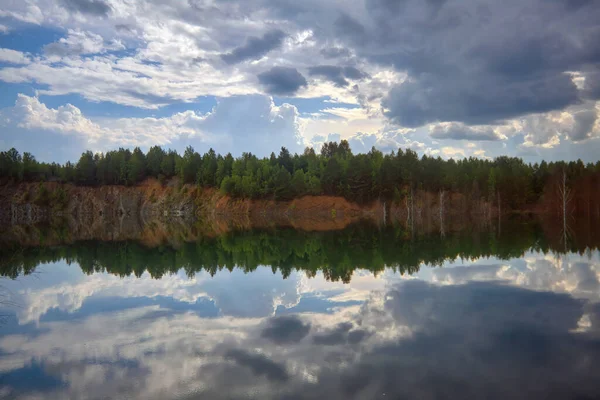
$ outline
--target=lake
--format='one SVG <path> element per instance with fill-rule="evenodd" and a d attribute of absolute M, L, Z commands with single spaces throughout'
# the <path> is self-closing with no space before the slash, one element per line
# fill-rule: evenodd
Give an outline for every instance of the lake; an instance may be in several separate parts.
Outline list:
<path fill-rule="evenodd" d="M 176 231 L 165 240 L 145 237 L 118 241 L 72 238 L 68 229 L 21 228 L 2 244 L 0 290 L 0 398 L 29 399 L 249 399 L 374 399 L 508 399 L 590 399 L 600 397 L 600 231 L 596 222 L 584 221 L 573 224 L 565 235 L 555 222 L 515 219 L 488 226 L 468 223 L 443 232 L 397 226 L 352 225 L 341 231 L 311 232 L 282 229 L 235 231 L 188 240 Z"/>

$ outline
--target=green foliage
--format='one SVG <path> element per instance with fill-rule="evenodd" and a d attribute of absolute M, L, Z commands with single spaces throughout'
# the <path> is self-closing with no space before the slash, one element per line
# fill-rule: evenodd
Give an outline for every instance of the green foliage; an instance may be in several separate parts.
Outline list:
<path fill-rule="evenodd" d="M 68 245 L 60 245 L 32 247 L 23 252 L 6 246 L 0 254 L 0 275 L 15 278 L 22 274 L 32 273 L 38 264 L 64 260 L 68 263 L 77 263 L 86 274 L 106 272 L 121 276 L 140 276 L 147 271 L 154 279 L 183 270 L 190 276 L 203 271 L 213 274 L 225 269 L 230 271 L 237 267 L 249 273 L 262 265 L 269 265 L 284 276 L 288 276 L 294 271 L 303 271 L 312 277 L 320 270 L 327 280 L 349 282 L 355 270 L 362 269 L 377 274 L 388 268 L 400 273 L 416 273 L 422 265 L 436 266 L 459 259 L 471 259 L 475 257 L 494 257 L 505 259 L 522 256 L 530 248 L 545 252 L 552 248 L 544 236 L 539 226 L 519 223 L 512 227 L 508 221 L 501 235 L 490 232 L 468 229 L 458 232 L 449 232 L 444 238 L 437 234 L 417 234 L 410 240 L 403 239 L 408 233 L 401 227 L 388 226 L 381 228 L 365 224 L 352 225 L 341 231 L 319 232 L 309 232 L 287 229 L 234 232 L 219 237 L 202 237 L 194 242 L 183 242 L 173 246 L 147 247 L 137 242 L 73 241 Z M 68 230 L 59 235 L 53 230 L 38 232 L 39 237 L 68 236 Z M 574 251 L 581 251 L 594 243 L 582 242 Z M 513 234 L 517 228 L 520 235 Z"/>
<path fill-rule="evenodd" d="M 61 187 L 59 187 L 53 191 L 50 202 L 51 202 L 52 206 L 57 210 L 61 210 L 65 209 L 68 203 L 68 197 L 67 192 Z"/>
<path fill-rule="evenodd" d="M 528 164 L 519 158 L 499 157 L 493 160 L 471 158 L 456 160 L 444 160 L 439 157 L 421 156 L 410 149 L 400 149 L 385 155 L 374 147 L 367 154 L 353 154 L 347 141 L 324 143 L 319 155 L 311 148 L 306 148 L 302 154 L 292 154 L 283 146 L 277 156 L 273 153 L 267 158 L 259 158 L 249 152 L 235 158 L 230 154 L 221 157 L 212 149 L 201 155 L 188 145 L 182 157 L 172 150 L 167 151 L 157 146 L 151 147 L 145 155 L 139 147 L 132 151 L 122 148 L 102 154 L 83 153 L 76 164 L 39 163 L 30 153 L 19 154 L 16 149 L 0 152 L 0 179 L 16 182 L 26 181 L 35 182 L 52 181 L 69 182 L 81 185 L 134 185 L 149 177 L 154 177 L 164 184 L 172 177 L 179 176 L 179 184 L 195 183 L 203 187 L 220 189 L 224 193 L 237 198 L 264 198 L 287 200 L 306 195 L 336 195 L 360 203 L 368 203 L 378 199 L 400 203 L 404 197 L 418 189 L 436 193 L 441 190 L 464 194 L 469 201 L 487 200 L 496 203 L 500 200 L 502 209 L 524 209 L 556 194 L 556 179 L 566 170 L 568 185 L 574 189 L 574 206 L 589 204 L 591 198 L 600 197 L 600 163 L 584 165 L 581 161 Z"/>
<path fill-rule="evenodd" d="M 291 180 L 291 190 L 294 197 L 300 197 L 306 194 L 307 190 L 306 178 L 304 171 L 300 169 L 300 170 L 295 171 L 293 176 Z"/>
<path fill-rule="evenodd" d="M 136 183 L 141 181 L 145 178 L 146 174 L 146 157 L 139 147 L 136 147 L 133 152 L 131 157 L 128 162 L 127 175 L 127 184 L 131 184 Z"/>
<path fill-rule="evenodd" d="M 46 188 L 44 184 L 40 184 L 38 187 L 37 192 L 34 199 L 34 203 L 41 206 L 47 206 L 50 202 L 51 197 L 50 194 L 49 190 Z"/>

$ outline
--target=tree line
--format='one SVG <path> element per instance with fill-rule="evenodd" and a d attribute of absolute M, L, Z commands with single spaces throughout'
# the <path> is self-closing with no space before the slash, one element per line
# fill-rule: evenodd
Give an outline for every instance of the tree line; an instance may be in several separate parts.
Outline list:
<path fill-rule="evenodd" d="M 176 176 L 182 184 L 195 184 L 208 188 L 216 188 L 229 195 L 238 198 L 287 200 L 306 195 L 327 195 L 342 196 L 352 201 L 364 203 L 377 199 L 396 201 L 419 190 L 433 192 L 447 191 L 463 194 L 475 200 L 485 200 L 508 209 L 522 209 L 556 197 L 557 188 L 566 176 L 565 183 L 570 189 L 572 208 L 600 214 L 600 162 L 585 164 L 581 161 L 528 163 L 519 158 L 503 156 L 493 159 L 468 158 L 456 160 L 424 155 L 420 157 L 412 149 L 401 149 L 385 154 L 373 147 L 368 153 L 354 154 L 347 141 L 325 143 L 319 153 L 309 147 L 301 154 L 292 154 L 283 146 L 278 154 L 271 153 L 270 157 L 260 158 L 250 153 L 244 153 L 239 157 L 218 154 L 212 149 L 202 155 L 189 146 L 182 155 L 155 145 L 145 153 L 139 147 L 132 150 L 122 148 L 104 153 L 84 152 L 76 163 L 68 162 L 64 164 L 38 162 L 32 154 L 27 152 L 21 154 L 14 148 L 0 153 L 0 179 L 17 182 L 55 181 L 83 185 L 134 185 L 151 176 L 164 183 Z"/>
<path fill-rule="evenodd" d="M 473 228 L 450 233 L 444 237 L 437 234 L 425 234 L 412 237 L 404 226 L 388 226 L 382 229 L 369 224 L 357 224 L 340 231 L 308 232 L 291 229 L 281 229 L 231 232 L 217 237 L 202 237 L 194 242 L 183 242 L 173 246 L 167 244 L 155 247 L 148 247 L 136 241 L 75 241 L 66 245 L 37 246 L 24 249 L 5 243 L 0 252 L 0 276 L 15 278 L 22 274 L 32 273 L 40 263 L 64 261 L 77 264 L 88 274 L 106 272 L 121 276 L 140 276 L 147 271 L 154 279 L 176 273 L 182 269 L 191 277 L 203 270 L 213 275 L 220 271 L 238 268 L 249 273 L 266 264 L 285 278 L 295 271 L 303 271 L 311 278 L 321 271 L 327 280 L 350 282 L 353 272 L 359 269 L 379 274 L 387 268 L 402 274 L 415 274 L 422 265 L 439 266 L 448 261 L 492 256 L 503 259 L 520 257 L 529 249 L 547 252 L 554 248 L 535 224 L 519 224 L 511 227 L 510 220 L 505 226 L 503 234 L 499 235 L 492 231 L 479 231 Z M 587 246 L 578 246 L 572 251 L 583 251 Z M 512 234 L 518 229 L 519 235 Z"/>

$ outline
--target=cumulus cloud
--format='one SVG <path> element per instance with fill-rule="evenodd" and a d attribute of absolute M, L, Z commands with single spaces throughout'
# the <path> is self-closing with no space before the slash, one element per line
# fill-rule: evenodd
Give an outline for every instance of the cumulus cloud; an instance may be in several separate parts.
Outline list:
<path fill-rule="evenodd" d="M 269 380 L 280 381 L 288 381 L 289 376 L 284 366 L 271 360 L 263 355 L 259 354 L 253 354 L 241 349 L 233 349 L 226 352 L 226 357 L 232 359 L 241 366 L 249 368 L 252 372 L 258 376 L 265 375 Z"/>
<path fill-rule="evenodd" d="M 305 323 L 299 318 L 295 316 L 281 316 L 270 319 L 261 333 L 261 337 L 268 339 L 277 344 L 296 343 L 303 339 L 310 331 L 310 324 Z"/>
<path fill-rule="evenodd" d="M 596 137 L 600 134 L 600 129 L 596 124 L 598 112 L 593 103 L 585 105 L 583 109 L 566 110 L 561 112 L 534 115 L 524 118 L 516 123 L 517 130 L 521 130 L 525 135 L 524 146 L 529 147 L 534 147 L 551 148 L 557 146 L 561 143 L 561 138 L 577 142 Z"/>
<path fill-rule="evenodd" d="M 505 136 L 490 126 L 478 127 L 470 127 L 460 123 L 441 123 L 430 126 L 429 133 L 432 138 L 439 139 L 464 140 L 477 141 L 494 141 L 506 139 L 506 136 Z"/>
<path fill-rule="evenodd" d="M 591 137 L 597 120 L 597 109 L 590 109 L 577 112 L 573 115 L 574 123 L 573 129 L 569 135 L 569 138 L 574 141 L 579 141 L 587 139 Z"/>
<path fill-rule="evenodd" d="M 578 91 L 570 76 L 566 74 L 559 74 L 523 82 L 514 82 L 505 78 L 487 80 L 483 78 L 479 81 L 471 76 L 459 77 L 453 79 L 425 76 L 416 81 L 408 80 L 392 89 L 382 103 L 386 110 L 385 115 L 397 124 L 409 127 L 416 127 L 439 121 L 458 121 L 470 124 L 489 124 L 531 113 L 539 113 L 562 109 L 579 101 Z"/>
<path fill-rule="evenodd" d="M 264 34 L 262 37 L 249 37 L 244 45 L 241 46 L 234 49 L 230 52 L 222 55 L 221 57 L 227 64 L 234 64 L 249 60 L 256 60 L 261 58 L 271 51 L 281 46 L 282 42 L 285 37 L 285 33 L 280 30 L 274 30 Z"/>
<path fill-rule="evenodd" d="M 584 86 L 584 92 L 586 96 L 592 99 L 596 100 L 600 100 L 600 70 L 590 72 L 585 75 Z"/>
<path fill-rule="evenodd" d="M 521 399 L 530 398 L 532 390 L 546 398 L 557 399 L 577 388 L 577 394 L 592 397 L 596 392 L 598 348 L 595 344 L 599 311 L 597 303 L 587 303 L 563 292 L 565 288 L 598 295 L 597 265 L 586 262 L 572 262 L 559 269 L 551 265 L 530 263 L 526 255 L 526 265 L 518 265 L 521 260 L 511 260 L 517 273 L 511 276 L 505 265 L 474 265 L 471 272 L 465 267 L 432 269 L 436 285 L 416 279 L 389 282 L 378 290 L 368 289 L 363 306 L 338 308 L 330 314 L 305 313 L 294 317 L 266 316 L 237 318 L 226 315 L 213 318 L 143 306 L 122 310 L 104 310 L 61 320 L 45 319 L 36 324 L 24 325 L 0 337 L 2 356 L 0 374 L 11 395 L 36 397 L 39 384 L 17 385 L 18 377 L 35 369 L 44 378 L 53 377 L 58 384 L 44 387 L 45 398 L 80 398 L 90 393 L 109 398 L 121 397 L 146 399 L 173 398 L 182 393 L 192 393 L 208 398 L 223 399 L 259 393 L 261 398 L 309 398 L 353 399 L 372 398 L 383 393 L 392 398 L 435 397 L 468 393 L 467 398 L 493 398 L 495 394 Z M 173 277 L 164 277 L 160 280 L 141 279 L 125 287 L 143 293 L 146 285 L 188 292 L 184 278 L 171 288 L 160 281 L 172 281 Z M 109 278 L 104 273 L 80 277 L 84 280 L 106 281 L 103 290 L 110 290 Z M 348 285 L 341 285 L 339 292 L 349 293 L 357 289 L 353 281 Z M 225 293 L 232 294 L 238 289 L 221 280 Z M 497 280 L 512 277 L 511 282 L 534 290 L 516 287 Z M 265 338 L 264 333 L 267 327 L 275 327 L 278 332 Z M 285 345 L 271 341 L 273 337 L 286 337 Z M 504 383 L 508 378 L 516 384 L 507 387 Z M 300 329 L 304 336 L 288 335 Z M 35 309 L 36 303 L 31 301 L 26 307 Z M 304 333 L 306 324 L 311 326 L 310 332 Z M 421 371 L 416 380 L 414 370 Z M 214 277 L 230 275 L 225 272 Z M 254 289 L 264 295 L 262 288 Z"/>
<path fill-rule="evenodd" d="M 379 132 L 389 123 L 404 127 L 419 128 L 438 123 L 462 124 L 460 129 L 436 130 L 435 135 L 470 138 L 476 136 L 497 142 L 496 149 L 515 153 L 524 147 L 540 149 L 562 148 L 568 142 L 587 142 L 597 136 L 592 110 L 580 113 L 579 105 L 600 100 L 598 25 L 600 6 L 594 1 L 509 0 L 502 3 L 486 0 L 397 1 L 369 0 L 341 4 L 337 1 L 276 2 L 260 0 L 166 2 L 131 0 L 32 0 L 8 2 L 0 11 L 1 22 L 11 29 L 8 35 L 17 34 L 19 21 L 86 33 L 77 40 L 71 33 L 36 54 L 27 54 L 30 62 L 0 67 L 0 81 L 31 85 L 45 95 L 80 94 L 85 100 L 154 109 L 175 103 L 190 103 L 200 96 L 226 97 L 261 93 L 324 99 L 360 105 L 379 126 L 365 130 L 367 123 L 353 127 L 354 132 Z M 571 130 L 550 129 L 538 134 L 524 120 L 546 114 L 572 112 Z M 336 129 L 319 125 L 318 135 L 339 132 L 348 137 L 346 121 L 339 120 Z M 522 146 L 511 146 L 505 140 L 522 137 Z M 417 141 L 438 152 L 437 146 L 420 137 Z M 110 52 L 120 44 L 127 46 L 128 52 Z M 501 129 L 518 125 L 511 136 Z M 309 84 L 303 74 L 312 77 Z"/>
<path fill-rule="evenodd" d="M 13 64 L 29 64 L 30 60 L 27 55 L 22 52 L 10 49 L 0 48 L 0 62 L 3 62 Z"/>
<path fill-rule="evenodd" d="M 328 59 L 343 58 L 349 57 L 351 54 L 350 50 L 346 48 L 342 47 L 332 47 L 330 48 L 323 48 L 320 52 L 324 57 Z"/>
<path fill-rule="evenodd" d="M 125 48 L 123 44 L 118 41 L 114 41 L 111 43 L 105 43 L 104 39 L 99 35 L 94 33 L 77 30 L 68 30 L 68 37 L 62 38 L 56 42 L 51 43 L 44 46 L 44 52 L 48 55 L 62 57 L 72 55 L 102 53 L 107 51 L 120 50 Z"/>
<path fill-rule="evenodd" d="M 320 66 L 309 67 L 309 75 L 321 77 L 330 81 L 339 87 L 344 87 L 349 85 L 350 83 L 347 79 L 356 80 L 360 80 L 366 78 L 368 75 L 354 67 L 342 67 L 331 65 L 320 65 Z"/>
<path fill-rule="evenodd" d="M 258 75 L 258 79 L 268 93 L 278 95 L 294 95 L 301 87 L 307 87 L 308 84 L 304 76 L 297 71 L 297 69 L 289 67 L 274 67 L 269 70 L 261 73 Z"/>
<path fill-rule="evenodd" d="M 128 118 L 104 119 L 93 121 L 82 114 L 81 110 L 70 104 L 53 109 L 40 102 L 38 98 L 19 94 L 14 107 L 0 110 L 0 125 L 6 128 L 16 127 L 32 131 L 41 130 L 47 134 L 40 133 L 36 139 L 17 147 L 22 151 L 41 151 L 54 138 L 46 133 L 75 136 L 83 140 L 82 146 L 87 146 L 94 150 L 106 150 L 122 146 L 130 147 L 139 146 L 146 148 L 157 144 L 181 150 L 189 143 L 188 138 L 194 138 L 199 151 L 206 150 L 211 146 L 223 153 L 230 152 L 240 154 L 244 151 L 249 151 L 259 155 L 267 155 L 272 151 L 276 151 L 282 146 L 288 147 L 290 151 L 299 152 L 303 149 L 303 140 L 297 108 L 288 104 L 275 106 L 271 98 L 263 96 L 250 96 L 232 97 L 223 99 L 208 113 L 204 114 L 188 111 L 161 118 Z M 12 146 L 12 141 L 18 142 L 18 133 L 13 139 L 9 133 L 2 138 L 6 146 Z M 72 154 L 76 155 L 87 148 L 74 148 Z"/>
<path fill-rule="evenodd" d="M 106 16 L 110 12 L 111 8 L 107 3 L 102 0 L 62 0 L 63 4 L 68 10 L 85 14 L 89 14 L 95 16 Z"/>

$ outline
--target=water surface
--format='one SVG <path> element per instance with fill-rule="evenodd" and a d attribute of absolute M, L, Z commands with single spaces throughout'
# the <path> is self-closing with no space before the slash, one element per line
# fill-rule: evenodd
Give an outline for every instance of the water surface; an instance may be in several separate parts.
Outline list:
<path fill-rule="evenodd" d="M 600 256 L 593 227 L 574 228 L 566 238 L 541 224 L 518 222 L 497 227 L 464 229 L 445 233 L 414 233 L 400 227 L 353 226 L 343 231 L 310 233 L 287 230 L 240 232 L 188 242 L 175 240 L 152 248 L 138 241 L 107 242 L 87 241 L 30 246 L 5 245 L 2 255 L 0 350 L 0 397 L 24 399 L 109 398 L 146 399 L 316 398 L 347 399 L 397 398 L 580 399 L 600 397 Z"/>

